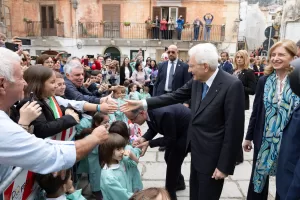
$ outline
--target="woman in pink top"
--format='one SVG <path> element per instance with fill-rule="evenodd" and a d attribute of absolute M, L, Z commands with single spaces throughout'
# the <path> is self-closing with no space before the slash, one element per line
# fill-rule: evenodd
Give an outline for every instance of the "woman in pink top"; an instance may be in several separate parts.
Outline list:
<path fill-rule="evenodd" d="M 162 39 L 167 39 L 167 25 L 168 23 L 165 18 L 161 18 L 163 19 L 160 21 L 160 28 L 162 36 Z"/>
<path fill-rule="evenodd" d="M 140 89 L 145 85 L 149 83 L 150 82 L 150 78 L 147 74 L 143 68 L 142 63 L 143 62 L 137 61 L 135 67 L 136 70 L 133 72 L 131 78 L 130 78 L 134 84 L 136 84 L 139 88 Z"/>

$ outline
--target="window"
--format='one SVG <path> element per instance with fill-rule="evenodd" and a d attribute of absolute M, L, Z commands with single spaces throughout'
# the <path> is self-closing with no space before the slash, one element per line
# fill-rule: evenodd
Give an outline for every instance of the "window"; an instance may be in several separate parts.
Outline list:
<path fill-rule="evenodd" d="M 54 13 L 54 6 L 41 6 L 41 16 L 42 28 L 54 28 L 55 23 L 54 20 L 55 20 L 54 17 L 55 16 Z"/>
<path fill-rule="evenodd" d="M 179 16 L 182 15 L 185 20 L 186 18 L 186 7 L 153 7 L 153 12 L 152 19 L 156 19 L 155 18 L 157 15 L 159 19 L 162 19 L 164 17 L 167 19 L 165 20 L 169 20 L 170 16 L 171 17 L 176 21 Z"/>

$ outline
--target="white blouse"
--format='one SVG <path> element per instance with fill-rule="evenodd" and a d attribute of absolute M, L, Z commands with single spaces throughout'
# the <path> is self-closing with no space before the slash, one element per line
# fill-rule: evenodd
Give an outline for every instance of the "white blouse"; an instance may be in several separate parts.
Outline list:
<path fill-rule="evenodd" d="M 127 66 L 125 66 L 125 79 L 129 79 L 130 77 L 130 72 Z"/>

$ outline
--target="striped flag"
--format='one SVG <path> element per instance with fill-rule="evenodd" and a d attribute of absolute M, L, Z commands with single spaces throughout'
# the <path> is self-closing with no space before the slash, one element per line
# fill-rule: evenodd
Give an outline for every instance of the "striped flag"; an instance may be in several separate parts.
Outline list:
<path fill-rule="evenodd" d="M 51 139 L 56 140 L 69 141 L 73 139 L 76 133 L 75 126 L 74 126 L 55 135 L 51 137 Z M 64 115 L 63 114 L 61 110 L 59 105 L 56 100 L 55 97 L 51 97 L 49 98 L 50 102 L 49 105 L 53 112 L 55 117 L 55 119 L 60 118 Z"/>
<path fill-rule="evenodd" d="M 27 171 L 28 170 L 23 170 L 17 177 L 14 181 L 3 193 L 3 200 L 33 200 L 35 196 L 36 195 L 34 195 L 37 190 L 38 186 L 34 181 L 33 172 Z"/>

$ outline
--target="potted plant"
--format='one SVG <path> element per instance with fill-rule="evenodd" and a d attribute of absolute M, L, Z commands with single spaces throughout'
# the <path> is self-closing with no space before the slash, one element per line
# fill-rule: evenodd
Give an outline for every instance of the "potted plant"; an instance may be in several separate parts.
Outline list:
<path fill-rule="evenodd" d="M 57 17 L 55 20 L 56 24 L 62 24 L 64 22 L 60 21 Z"/>
<path fill-rule="evenodd" d="M 130 26 L 132 24 L 129 22 L 124 22 L 124 26 Z"/>
<path fill-rule="evenodd" d="M 27 23 L 32 23 L 32 20 L 31 19 L 23 18 L 23 21 Z"/>
<path fill-rule="evenodd" d="M 190 28 L 190 25 L 187 21 L 184 25 L 185 28 Z"/>
<path fill-rule="evenodd" d="M 100 25 L 103 25 L 107 22 L 102 20 L 101 20 L 100 23 Z"/>

